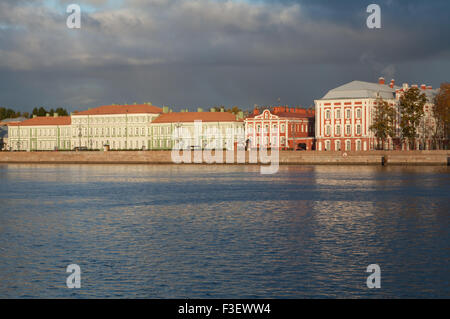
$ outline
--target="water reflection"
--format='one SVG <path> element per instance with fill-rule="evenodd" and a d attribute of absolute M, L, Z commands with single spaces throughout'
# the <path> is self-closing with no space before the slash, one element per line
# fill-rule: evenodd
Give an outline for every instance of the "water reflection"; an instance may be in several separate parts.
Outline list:
<path fill-rule="evenodd" d="M 278 175 L 260 175 L 258 166 L 156 165 L 0 165 L 0 297 L 146 297 L 150 298 L 245 297 L 449 297 L 448 273 L 449 249 L 449 213 L 448 193 L 450 182 L 449 169 L 439 167 L 419 167 L 281 166 Z M 74 291 L 65 288 L 65 266 L 77 262 L 82 268 L 82 289 Z M 370 291 L 365 287 L 365 269 L 372 262 L 382 266 L 382 290 Z"/>

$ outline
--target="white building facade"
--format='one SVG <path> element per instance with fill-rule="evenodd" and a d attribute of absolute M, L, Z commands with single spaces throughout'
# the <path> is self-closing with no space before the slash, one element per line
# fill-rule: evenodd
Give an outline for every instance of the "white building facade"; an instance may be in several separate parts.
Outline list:
<path fill-rule="evenodd" d="M 203 148 L 209 146 L 209 141 L 214 138 L 220 147 L 232 147 L 226 137 L 230 130 L 235 134 L 240 129 L 243 137 L 243 120 L 237 120 L 236 115 L 226 112 L 169 112 L 167 107 L 161 108 L 146 104 L 142 105 L 115 105 L 103 106 L 65 116 L 57 116 L 35 117 L 19 123 L 14 123 L 8 126 L 9 142 L 9 149 L 15 151 L 42 151 L 82 149 L 89 150 L 102 150 L 106 148 L 110 150 L 170 150 L 180 138 L 185 145 Z M 196 137 L 196 132 L 200 132 L 200 143 Z"/>

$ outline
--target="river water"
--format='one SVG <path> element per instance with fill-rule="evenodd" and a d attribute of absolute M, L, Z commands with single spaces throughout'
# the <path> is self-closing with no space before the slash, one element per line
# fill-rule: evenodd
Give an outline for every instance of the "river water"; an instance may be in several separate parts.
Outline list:
<path fill-rule="evenodd" d="M 314 298 L 374 298 L 387 297 L 450 298 L 450 202 L 450 168 L 444 167 L 291 166 L 282 166 L 276 175 L 261 175 L 258 166 L 102 165 L 10 165 L 0 165 L 0 297 L 47 298 Z M 66 266 L 77 263 L 81 269 L 81 289 L 68 289 L 66 285 Z M 381 289 L 368 289 L 366 284 L 368 264 L 378 264 L 381 269 Z"/>

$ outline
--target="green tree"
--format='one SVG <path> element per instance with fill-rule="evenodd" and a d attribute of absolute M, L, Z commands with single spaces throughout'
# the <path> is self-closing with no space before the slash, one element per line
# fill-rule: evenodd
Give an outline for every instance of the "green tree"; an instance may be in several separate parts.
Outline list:
<path fill-rule="evenodd" d="M 68 116 L 68 114 L 67 110 L 60 107 L 56 109 L 55 112 L 58 113 L 59 116 Z"/>
<path fill-rule="evenodd" d="M 383 148 L 384 148 L 385 142 L 388 137 L 394 138 L 395 134 L 395 125 L 396 111 L 394 107 L 390 106 L 388 102 L 385 101 L 381 98 L 377 98 L 377 105 L 375 109 L 375 113 L 374 117 L 373 122 L 369 129 L 374 132 L 375 136 L 379 142 L 380 140 Z"/>
<path fill-rule="evenodd" d="M 420 92 L 420 90 L 416 87 L 412 87 L 405 92 L 400 98 L 399 104 L 400 118 L 400 125 L 402 137 L 403 141 L 405 141 L 410 145 L 411 149 L 415 149 L 415 143 L 417 135 L 418 127 L 424 115 L 424 106 L 427 101 L 425 94 Z"/>
<path fill-rule="evenodd" d="M 44 109 L 46 108 L 40 107 L 37 112 L 37 116 L 46 116 L 46 113 L 49 113 Z"/>
<path fill-rule="evenodd" d="M 435 122 L 435 127 L 434 136 L 435 144 L 440 145 L 445 140 L 450 140 L 450 83 L 442 83 L 439 92 L 436 96 L 434 100 L 433 111 L 433 115 Z"/>

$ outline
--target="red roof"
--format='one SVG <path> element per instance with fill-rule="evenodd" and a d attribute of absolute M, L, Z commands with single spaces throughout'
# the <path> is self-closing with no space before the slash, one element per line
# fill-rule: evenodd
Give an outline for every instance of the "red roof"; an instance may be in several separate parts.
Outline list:
<path fill-rule="evenodd" d="M 124 114 L 129 113 L 133 114 L 140 113 L 162 113 L 162 109 L 158 107 L 146 104 L 139 104 L 135 105 L 107 105 L 98 107 L 88 110 L 75 113 L 74 115 L 96 115 L 117 114 Z"/>
<path fill-rule="evenodd" d="M 196 120 L 200 120 L 203 122 L 237 122 L 235 114 L 226 112 L 174 112 L 162 114 L 155 119 L 154 119 L 152 123 L 160 123 L 183 122 L 193 122 Z"/>
<path fill-rule="evenodd" d="M 305 118 L 314 117 L 314 112 L 308 113 L 304 112 L 300 113 L 290 112 L 282 112 L 274 114 L 280 117 L 289 118 Z"/>
<path fill-rule="evenodd" d="M 315 115 L 315 110 L 309 109 L 302 109 L 298 108 L 290 110 L 284 107 L 275 107 L 274 110 L 267 110 L 273 115 L 280 116 L 278 117 L 285 118 L 302 119 L 309 118 L 313 118 Z M 251 114 L 246 118 L 253 118 L 257 116 L 261 116 L 266 110 L 265 110 L 260 113 L 256 114 Z"/>
<path fill-rule="evenodd" d="M 60 116 L 56 117 L 48 116 L 50 117 L 45 116 L 47 117 L 37 117 L 25 120 L 26 121 L 10 123 L 7 125 L 12 126 L 36 126 L 43 125 L 41 126 L 48 125 L 70 125 L 71 123 L 71 117 L 69 116 Z"/>

